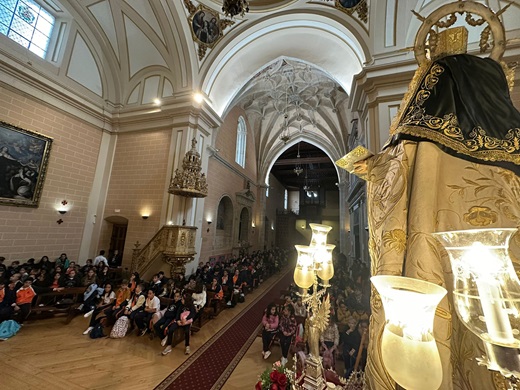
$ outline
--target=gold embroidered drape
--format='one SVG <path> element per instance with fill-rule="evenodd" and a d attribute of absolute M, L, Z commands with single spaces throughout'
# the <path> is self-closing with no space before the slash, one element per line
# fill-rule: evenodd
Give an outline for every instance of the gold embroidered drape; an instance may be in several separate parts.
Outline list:
<path fill-rule="evenodd" d="M 401 275 L 404 268 L 404 276 L 425 280 L 445 287 L 449 292 L 439 306 L 436 313 L 434 331 L 443 366 L 443 381 L 440 390 L 459 389 L 469 390 L 492 389 L 506 389 L 501 376 L 490 372 L 484 367 L 478 366 L 475 358 L 484 354 L 482 342 L 461 324 L 452 305 L 452 273 L 447 255 L 430 233 L 438 231 L 461 230 L 482 227 L 518 227 L 520 218 L 520 180 L 513 172 L 498 167 L 474 163 L 447 154 L 431 142 L 402 141 L 363 162 L 366 169 L 363 175 L 367 182 L 369 229 L 369 246 L 372 274 Z M 372 288 L 370 331 L 366 377 L 370 390 L 395 389 L 395 383 L 385 371 L 382 361 L 380 346 L 384 322 L 384 313 L 379 295 L 376 290 Z M 518 233 L 512 241 L 511 252 L 514 263 L 518 258 L 520 240 Z"/>

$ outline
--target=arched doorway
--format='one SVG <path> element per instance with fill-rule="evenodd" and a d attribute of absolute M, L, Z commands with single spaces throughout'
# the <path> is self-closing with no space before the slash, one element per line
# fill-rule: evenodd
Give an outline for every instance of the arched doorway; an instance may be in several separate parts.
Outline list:
<path fill-rule="evenodd" d="M 128 219 L 120 216 L 111 216 L 104 219 L 108 225 L 108 231 L 110 235 L 110 241 L 108 247 L 108 254 L 107 258 L 111 266 L 115 265 L 120 266 L 122 265 L 122 261 L 126 238 L 128 223 Z"/>

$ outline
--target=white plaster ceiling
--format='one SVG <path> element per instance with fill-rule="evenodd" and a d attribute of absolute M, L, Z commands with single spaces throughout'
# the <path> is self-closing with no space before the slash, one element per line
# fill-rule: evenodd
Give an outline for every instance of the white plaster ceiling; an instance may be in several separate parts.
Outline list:
<path fill-rule="evenodd" d="M 199 60 L 197 44 L 193 40 L 185 0 L 52 0 L 60 4 L 55 13 L 59 24 L 65 22 L 63 45 L 50 62 L 36 59 L 27 62 L 27 52 L 12 41 L 0 46 L 0 51 L 9 58 L 18 58 L 21 70 L 36 71 L 44 82 L 55 83 L 85 100 L 88 106 L 103 107 L 103 113 L 115 114 L 123 109 L 127 114 L 153 104 L 154 96 L 169 100 L 187 96 L 194 92 L 202 92 L 215 112 L 223 118 L 234 103 L 246 104 L 241 95 L 250 100 L 248 90 L 254 75 L 282 58 L 308 65 L 315 71 L 328 77 L 338 91 L 349 95 L 353 78 L 365 67 L 413 60 L 413 54 L 405 48 L 411 46 L 420 23 L 411 13 L 412 8 L 425 16 L 448 0 L 411 0 L 405 3 L 394 0 L 369 0 L 368 24 L 336 8 L 331 0 L 251 0 L 251 11 L 242 18 L 236 17 L 233 26 L 225 29 L 223 38 Z M 330 111 L 320 117 L 322 132 L 309 141 L 321 145 L 327 137 L 334 146 L 326 152 L 335 157 L 345 148 L 343 136 L 349 130 Z M 514 4 L 503 17 L 508 39 L 520 37 L 520 6 Z M 219 13 L 223 0 L 190 0 L 194 6 L 203 4 Z M 276 130 L 278 123 L 268 118 L 268 127 L 262 130 L 262 134 Z M 497 10 L 505 6 L 505 2 L 494 0 L 487 5 Z M 267 148 L 276 135 L 261 139 Z M 252 103 L 247 108 L 249 115 L 260 104 Z"/>

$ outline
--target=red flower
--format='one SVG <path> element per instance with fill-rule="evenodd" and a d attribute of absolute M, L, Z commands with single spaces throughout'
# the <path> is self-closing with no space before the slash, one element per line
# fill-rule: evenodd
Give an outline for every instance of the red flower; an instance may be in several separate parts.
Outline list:
<path fill-rule="evenodd" d="M 276 383 L 278 382 L 279 372 L 277 371 L 272 371 L 270 374 L 270 380 L 272 383 Z"/>
<path fill-rule="evenodd" d="M 280 388 L 285 389 L 285 388 L 287 384 L 287 378 L 285 374 L 281 373 L 280 374 L 277 379 L 277 382 L 280 387 Z"/>
<path fill-rule="evenodd" d="M 260 380 L 255 386 L 255 390 L 262 390 L 262 383 Z"/>
<path fill-rule="evenodd" d="M 270 390 L 281 390 L 278 385 L 277 383 L 272 383 L 270 387 Z"/>

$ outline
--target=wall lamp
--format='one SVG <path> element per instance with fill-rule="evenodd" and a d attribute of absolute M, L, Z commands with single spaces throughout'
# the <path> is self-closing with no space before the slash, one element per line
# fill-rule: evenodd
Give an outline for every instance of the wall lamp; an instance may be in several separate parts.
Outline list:
<path fill-rule="evenodd" d="M 67 211 L 68 211 L 66 206 L 68 205 L 68 201 L 67 200 L 63 200 L 59 203 L 61 203 L 61 206 L 59 206 L 58 211 L 62 215 L 67 213 Z"/>
<path fill-rule="evenodd" d="M 149 215 L 145 214 L 141 216 L 143 220 L 144 219 L 145 220 L 149 218 Z"/>
<path fill-rule="evenodd" d="M 211 220 L 207 220 L 208 228 L 207 227 L 207 232 L 211 231 L 210 230 L 209 225 L 211 225 L 212 221 Z"/>

